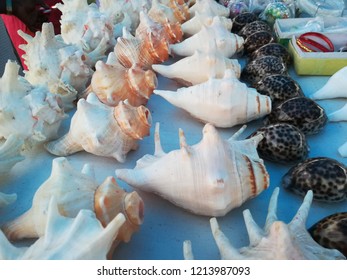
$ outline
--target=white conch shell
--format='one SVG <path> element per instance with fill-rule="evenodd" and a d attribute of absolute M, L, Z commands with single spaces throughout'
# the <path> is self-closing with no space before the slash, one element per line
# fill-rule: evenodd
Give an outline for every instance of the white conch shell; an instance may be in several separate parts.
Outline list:
<path fill-rule="evenodd" d="M 236 79 L 231 69 L 226 71 L 223 79 L 219 79 L 211 78 L 206 82 L 186 88 L 180 88 L 176 91 L 156 90 L 153 92 L 161 96 L 174 105 L 185 110 L 195 117 L 203 122 L 212 124 L 218 127 L 231 127 L 238 124 L 243 124 L 252 120 L 265 116 L 271 112 L 271 97 L 259 94 L 254 88 L 250 88 L 245 84 Z"/>
<path fill-rule="evenodd" d="M 81 209 L 87 209 L 95 213 L 96 217 L 105 228 L 117 214 L 122 213 L 126 216 L 126 221 L 120 230 L 116 240 L 128 242 L 135 231 L 137 231 L 143 220 L 143 202 L 136 192 L 128 193 L 120 188 L 113 177 L 107 177 L 101 185 L 97 183 L 94 177 L 94 171 L 90 165 L 85 164 L 81 172 L 74 169 L 69 163 L 66 158 L 55 158 L 52 163 L 52 169 L 50 177 L 39 187 L 34 196 L 31 208 L 20 216 L 13 220 L 4 224 L 2 229 L 6 236 L 11 240 L 16 240 L 26 238 L 36 238 L 44 235 L 45 230 L 49 222 L 47 218 L 47 210 L 51 196 L 55 198 L 60 214 L 67 217 L 75 217 Z"/>
<path fill-rule="evenodd" d="M 244 218 L 249 237 L 250 242 L 249 246 L 238 249 L 234 248 L 230 243 L 228 239 L 219 228 L 216 218 L 210 219 L 211 229 L 215 240 L 220 252 L 222 259 L 244 260 L 242 259 L 271 260 L 277 259 L 286 260 L 300 259 L 317 260 L 347 259 L 337 249 L 328 249 L 321 246 L 315 242 L 307 231 L 305 224 L 312 201 L 313 194 L 311 190 L 307 193 L 301 206 L 292 220 L 287 224 L 281 221 L 277 220 L 277 201 L 279 192 L 279 188 L 275 188 L 270 201 L 268 212 L 264 229 L 261 229 L 254 221 L 248 209 L 243 211 Z M 190 246 L 190 242 L 184 242 L 184 253 L 186 259 L 193 259 L 192 251 Z"/>
<path fill-rule="evenodd" d="M 330 77 L 323 87 L 317 91 L 312 95 L 311 94 L 311 98 L 316 100 L 325 99 L 338 98 L 340 97 L 347 98 L 347 78 L 346 80 L 347 74 L 347 66 L 338 71 Z"/>
<path fill-rule="evenodd" d="M 124 162 L 129 151 L 137 148 L 137 142 L 145 136 L 149 135 L 151 123 L 151 115 L 149 110 L 143 106 L 133 107 L 121 101 L 116 107 L 111 107 L 101 103 L 94 93 L 90 93 L 86 99 L 80 99 L 77 104 L 77 112 L 72 116 L 69 132 L 60 138 L 45 145 L 46 149 L 51 153 L 58 156 L 66 156 L 83 150 L 96 155 L 115 158 L 118 162 Z"/>
<path fill-rule="evenodd" d="M 189 11 L 192 17 L 197 12 L 203 13 L 204 11 L 208 11 L 214 14 L 215 15 L 226 17 L 228 17 L 230 13 L 229 9 L 220 4 L 213 0 L 196 0 L 196 2 L 193 6 L 189 8 Z"/>
<path fill-rule="evenodd" d="M 209 26 L 202 26 L 201 30 L 197 33 L 181 42 L 176 44 L 170 45 L 170 52 L 177 55 L 184 56 L 188 56 L 192 55 L 196 50 L 200 50 L 206 52 L 211 49 L 211 45 L 215 47 L 215 49 L 221 52 L 224 56 L 228 57 L 232 57 L 236 53 L 243 49 L 244 39 L 236 34 L 232 33 L 226 29 L 221 21 L 218 17 L 215 17 L 211 25 Z"/>
<path fill-rule="evenodd" d="M 84 53 L 75 46 L 65 44 L 59 35 L 55 36 L 52 23 L 43 23 L 41 32 L 36 32 L 35 36 L 33 37 L 21 31 L 17 31 L 23 39 L 27 41 L 27 45 L 20 45 L 20 48 L 24 50 L 26 54 L 23 57 L 28 68 L 28 71 L 25 71 L 25 77 L 32 85 L 38 85 L 47 86 L 50 92 L 57 94 L 61 97 L 65 109 L 70 109 L 74 107 L 73 102 L 76 98 L 77 93 L 84 90 L 93 72 L 91 68 L 87 63 L 88 60 Z"/>
<path fill-rule="evenodd" d="M 338 110 L 335 111 L 329 114 L 328 113 L 328 117 L 329 121 L 336 122 L 343 121 L 347 121 L 347 105 L 346 103 L 343 107 Z"/>
<path fill-rule="evenodd" d="M 13 193 L 14 194 L 7 194 L 0 192 L 0 208 L 4 207 L 10 204 L 15 202 L 17 198 L 17 194 Z"/>
<path fill-rule="evenodd" d="M 155 64 L 152 65 L 152 69 L 163 76 L 172 79 L 176 80 L 184 85 L 190 86 L 191 85 L 196 85 L 204 82 L 211 78 L 223 78 L 226 70 L 230 68 L 233 72 L 236 78 L 240 78 L 241 72 L 241 66 L 237 59 L 230 59 L 226 57 L 220 53 L 216 52 L 208 53 L 204 53 L 200 51 L 195 51 L 193 55 L 181 59 L 171 65 Z"/>
<path fill-rule="evenodd" d="M 9 242 L 0 230 L 0 259 L 5 260 L 32 259 L 31 260 L 47 259 L 64 260 L 76 260 L 105 259 L 112 246 L 118 232 L 125 221 L 124 215 L 120 213 L 104 228 L 96 218 L 92 211 L 84 209 L 80 210 L 75 218 L 69 218 L 61 216 L 59 212 L 57 203 L 54 197 L 51 197 L 47 211 L 47 225 L 42 236 L 31 246 L 18 248 L 14 246 Z"/>
<path fill-rule="evenodd" d="M 31 85 L 22 77 L 18 75 L 19 67 L 16 62 L 7 61 L 4 73 L 0 81 L 0 138 L 8 138 L 12 134 L 16 135 L 30 142 L 44 142 L 56 137 L 61 121 L 67 117 L 60 103 L 59 97 L 50 93 L 45 87 L 35 87 Z"/>
<path fill-rule="evenodd" d="M 346 141 L 343 145 L 338 148 L 338 151 L 342 157 L 347 157 L 347 143 Z"/>
<path fill-rule="evenodd" d="M 165 153 L 161 148 L 159 132 L 159 123 L 157 123 L 154 139 L 155 143 L 155 152 L 153 156 L 148 154 L 138 160 L 134 169 L 116 169 L 116 176 L 130 185 L 141 190 L 153 192 L 158 194 L 173 203 L 196 214 L 211 216 L 223 216 L 232 209 L 239 206 L 247 200 L 257 195 L 267 188 L 269 184 L 269 176 L 264 165 L 263 160 L 258 157 L 256 147 L 263 138 L 262 134 L 247 140 L 237 140 L 237 138 L 244 129 L 236 133 L 228 140 L 223 140 L 214 126 L 206 124 L 203 130 L 203 138 L 199 143 L 188 147 L 182 130 L 179 131 L 180 149 Z"/>
<path fill-rule="evenodd" d="M 25 141 L 21 138 L 15 135 L 10 135 L 6 140 L 6 142 L 1 145 L 0 148 L 0 176 L 2 175 L 6 175 L 11 169 L 15 164 L 23 160 L 24 160 L 24 156 L 21 155 L 21 150 L 23 146 L 24 142 Z"/>
<path fill-rule="evenodd" d="M 193 35 L 197 33 L 201 30 L 202 26 L 208 26 L 212 24 L 214 17 L 218 17 L 219 16 L 214 16 L 211 14 L 206 13 L 202 14 L 198 12 L 196 12 L 194 17 L 182 24 L 182 30 L 185 35 L 189 35 L 189 36 Z M 219 17 L 220 20 L 225 28 L 230 32 L 231 32 L 232 26 L 232 20 L 229 18 L 223 17 Z"/>

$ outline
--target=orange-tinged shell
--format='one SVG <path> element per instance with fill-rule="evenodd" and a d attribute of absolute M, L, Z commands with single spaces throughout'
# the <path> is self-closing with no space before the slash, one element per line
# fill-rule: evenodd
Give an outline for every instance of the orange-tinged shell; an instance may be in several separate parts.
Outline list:
<path fill-rule="evenodd" d="M 173 11 L 175 16 L 181 24 L 182 23 L 186 21 L 190 18 L 190 14 L 188 5 L 184 3 L 180 4 L 179 1 L 175 0 L 170 0 L 168 5 Z"/>

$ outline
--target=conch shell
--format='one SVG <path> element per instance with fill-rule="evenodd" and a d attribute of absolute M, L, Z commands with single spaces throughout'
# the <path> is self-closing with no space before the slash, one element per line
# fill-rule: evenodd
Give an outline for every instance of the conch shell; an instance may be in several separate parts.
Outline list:
<path fill-rule="evenodd" d="M 254 88 L 250 88 L 245 84 L 239 81 L 234 75 L 232 70 L 227 69 L 223 79 L 219 79 L 211 78 L 206 82 L 186 88 L 180 88 L 176 91 L 156 90 L 153 92 L 161 96 L 174 105 L 187 111 L 193 116 L 203 122 L 212 124 L 218 127 L 231 127 L 238 124 L 243 124 L 252 120 L 265 116 L 271 112 L 271 100 L 268 96 L 259 94 Z"/>
<path fill-rule="evenodd" d="M 227 58 L 220 53 L 216 52 L 208 53 L 204 53 L 200 51 L 195 51 L 193 55 L 183 58 L 176 62 L 170 65 L 157 64 L 153 64 L 152 67 L 153 70 L 165 77 L 176 80 L 186 86 L 196 85 L 205 82 L 211 78 L 223 78 L 224 75 L 227 69 L 231 69 L 233 71 L 236 78 L 240 78 L 241 72 L 241 67 L 237 59 L 231 59 Z"/>
<path fill-rule="evenodd" d="M 201 13 L 205 11 L 208 11 L 214 14 L 215 15 L 226 17 L 229 17 L 230 13 L 230 10 L 222 5 L 213 0 L 196 0 L 196 2 L 193 6 L 189 8 L 189 11 L 191 15 L 192 16 L 196 14 L 196 12 L 200 12 Z"/>
<path fill-rule="evenodd" d="M 111 107 L 101 103 L 94 93 L 90 93 L 86 99 L 80 99 L 77 104 L 77 110 L 72 118 L 69 132 L 60 138 L 45 145 L 46 149 L 51 153 L 58 156 L 66 156 L 83 150 L 96 155 L 115 158 L 118 162 L 124 162 L 127 154 L 129 151 L 137 148 L 137 142 L 145 136 L 149 135 L 151 123 L 151 115 L 149 110 L 143 106 L 133 107 L 121 101 L 117 107 Z"/>
<path fill-rule="evenodd" d="M 15 135 L 10 135 L 6 140 L 0 147 L 0 176 L 2 175 L 6 175 L 11 169 L 15 164 L 23 160 L 24 160 L 24 156 L 21 155 L 21 150 L 23 146 L 24 142 L 25 141 L 21 138 Z"/>
<path fill-rule="evenodd" d="M 0 138 L 9 138 L 11 134 L 17 135 L 19 137 L 34 143 L 48 141 L 56 136 L 62 120 L 67 117 L 62 107 L 58 96 L 50 93 L 45 87 L 35 87 L 31 85 L 22 77 L 18 75 L 19 67 L 17 63 L 9 61 L 6 64 L 4 73 L 0 81 Z"/>
<path fill-rule="evenodd" d="M 332 122 L 347 121 L 347 102 L 343 107 L 329 114 L 328 115 L 328 120 Z"/>
<path fill-rule="evenodd" d="M 136 192 L 127 193 L 119 187 L 113 177 L 108 177 L 100 186 L 96 181 L 94 177 L 93 170 L 90 165 L 85 164 L 81 172 L 74 169 L 69 163 L 66 158 L 55 158 L 52 164 L 52 171 L 50 177 L 39 187 L 34 196 L 31 208 L 26 212 L 12 221 L 4 224 L 2 229 L 6 236 L 11 240 L 17 240 L 25 238 L 35 238 L 43 236 L 47 227 L 50 222 L 47 215 L 49 206 L 50 199 L 54 197 L 56 201 L 60 214 L 67 217 L 75 217 L 81 209 L 87 209 L 95 213 L 96 217 L 105 228 L 120 212 L 126 216 L 126 220 L 120 229 L 117 238 L 118 242 L 123 241 L 128 242 L 132 234 L 138 230 L 143 220 L 143 212 L 144 206 L 142 200 Z"/>
<path fill-rule="evenodd" d="M 17 198 L 17 194 L 13 193 L 14 194 L 7 194 L 0 192 L 0 208 L 2 208 L 10 204 L 15 202 Z"/>
<path fill-rule="evenodd" d="M 221 21 L 218 17 L 215 17 L 211 25 L 209 26 L 203 26 L 199 32 L 179 43 L 170 46 L 170 53 L 181 56 L 188 56 L 193 55 L 196 50 L 200 50 L 206 52 L 212 48 L 212 45 L 218 51 L 219 51 L 226 57 L 231 57 L 235 54 L 243 49 L 244 39 L 236 34 L 232 33 L 226 29 Z"/>
<path fill-rule="evenodd" d="M 189 20 L 190 16 L 189 8 L 187 4 L 183 1 L 179 0 L 160 0 L 161 3 L 171 8 L 173 12 L 175 17 L 181 24 L 188 20 Z"/>
<path fill-rule="evenodd" d="M 312 191 L 308 191 L 300 208 L 290 223 L 286 224 L 284 222 L 277 220 L 277 201 L 279 192 L 279 188 L 275 188 L 270 201 L 265 225 L 263 230 L 255 223 L 249 210 L 243 211 L 243 214 L 250 241 L 250 246 L 238 249 L 234 248 L 230 243 L 228 239 L 220 229 L 216 218 L 210 219 L 212 233 L 220 252 L 222 259 L 245 260 L 255 259 L 258 260 L 271 260 L 275 259 L 286 260 L 298 259 L 319 260 L 329 260 L 346 259 L 338 250 L 324 248 L 314 241 L 306 229 L 305 225 L 313 195 Z M 186 259 L 193 259 L 190 241 L 184 241 L 184 254 Z"/>
<path fill-rule="evenodd" d="M 138 106 L 147 104 L 148 99 L 157 85 L 157 78 L 155 74 L 152 70 L 144 70 L 136 65 L 135 65 L 130 68 L 126 68 L 119 64 L 108 65 L 101 61 L 98 61 L 95 66 L 96 70 L 92 77 L 91 83 L 86 92 L 94 92 L 100 100 L 102 102 L 110 106 L 114 106 L 118 105 L 120 101 L 128 100 L 129 104 L 133 106 Z"/>
<path fill-rule="evenodd" d="M 157 0 L 152 0 L 152 5 L 149 11 L 148 12 L 148 16 L 153 20 L 157 22 L 162 23 L 166 22 L 166 20 L 170 23 L 181 23 L 177 17 L 175 15 L 173 9 Z"/>
<path fill-rule="evenodd" d="M 346 141 L 343 145 L 338 148 L 338 150 L 339 154 L 343 157 L 347 157 L 347 143 Z"/>
<path fill-rule="evenodd" d="M 161 148 L 159 132 L 159 123 L 157 123 L 154 139 L 155 143 L 155 155 L 146 155 L 138 160 L 134 169 L 116 169 L 116 176 L 130 185 L 141 190 L 156 193 L 180 207 L 199 215 L 216 216 L 223 216 L 232 209 L 239 206 L 247 200 L 258 195 L 269 186 L 269 176 L 263 163 L 256 151 L 256 146 L 262 138 L 261 134 L 249 140 L 236 140 L 245 127 L 235 134 L 228 140 L 222 140 L 214 126 L 206 124 L 203 130 L 203 139 L 198 144 L 191 146 L 187 145 L 183 131 L 179 130 L 180 149 L 165 153 Z"/>
<path fill-rule="evenodd" d="M 114 240 L 125 221 L 124 215 L 120 213 L 104 228 L 96 218 L 94 213 L 89 210 L 84 209 L 80 210 L 75 218 L 69 218 L 62 216 L 59 212 L 59 207 L 54 197 L 51 198 L 47 210 L 47 225 L 42 235 L 34 244 L 29 247 L 15 247 L 9 242 L 0 230 L 0 259 L 5 260 L 32 259 L 31 260 L 47 259 L 64 260 L 76 260 L 105 259 L 113 244 Z"/>

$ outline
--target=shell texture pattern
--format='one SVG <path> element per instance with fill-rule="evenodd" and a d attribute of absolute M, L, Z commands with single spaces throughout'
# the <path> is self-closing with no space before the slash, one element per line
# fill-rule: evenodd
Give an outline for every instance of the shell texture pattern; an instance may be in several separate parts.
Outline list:
<path fill-rule="evenodd" d="M 250 137 L 254 137 L 255 135 L 262 134 L 264 138 L 258 145 L 257 151 L 261 157 L 268 160 L 285 164 L 294 163 L 301 161 L 307 158 L 309 150 L 305 135 L 296 127 L 290 124 L 284 123 L 276 123 L 259 128 L 255 132 L 250 135 Z"/>
<path fill-rule="evenodd" d="M 189 20 L 190 16 L 189 7 L 184 1 L 176 0 L 160 0 L 161 3 L 171 8 L 173 11 L 175 17 L 181 24 L 188 20 Z"/>
<path fill-rule="evenodd" d="M 347 212 L 339 212 L 341 213 L 336 213 L 328 216 L 322 219 L 308 229 L 313 239 L 322 246 L 326 248 L 335 249 L 339 250 L 347 258 Z"/>
<path fill-rule="evenodd" d="M 49 222 L 49 217 L 47 216 L 50 200 L 54 197 L 58 208 L 61 215 L 73 218 L 77 216 L 80 210 L 85 209 L 93 212 L 102 225 L 105 227 L 120 213 L 125 214 L 126 220 L 115 238 L 119 241 L 123 241 L 128 242 L 135 231 L 137 231 L 143 220 L 143 202 L 136 192 L 127 193 L 119 187 L 113 177 L 107 177 L 100 186 L 95 180 L 94 171 L 90 165 L 86 164 L 81 171 L 75 170 L 69 163 L 66 158 L 54 158 L 52 165 L 52 171 L 50 176 L 37 190 L 34 196 L 31 208 L 20 216 L 15 219 L 4 224 L 1 228 L 9 240 L 19 240 L 25 238 L 35 238 L 43 236 Z"/>
<path fill-rule="evenodd" d="M 96 218 L 92 211 L 85 209 L 80 210 L 75 218 L 71 218 L 65 217 L 60 214 L 56 200 L 53 196 L 50 200 L 47 211 L 47 225 L 42 236 L 29 247 L 15 247 L 7 240 L 4 234 L 0 230 L 0 259 L 5 260 L 21 260 L 25 259 L 38 260 L 76 260 L 105 259 L 109 251 L 112 247 L 118 232 L 125 221 L 124 214 L 119 214 L 104 228 Z"/>
<path fill-rule="evenodd" d="M 211 78 L 216 78 L 220 79 L 224 77 L 226 71 L 230 69 L 234 74 L 236 78 L 240 78 L 241 70 L 241 66 L 237 59 L 230 59 L 217 52 L 208 53 L 204 53 L 200 51 L 195 51 L 193 55 L 181 59 L 170 65 L 155 64 L 151 66 L 153 70 L 163 76 L 168 78 L 173 79 L 186 86 L 196 85 L 205 82 Z"/>
<path fill-rule="evenodd" d="M 233 23 L 232 32 L 234 33 L 238 33 L 243 27 L 252 22 L 258 20 L 257 14 L 250 12 L 239 13 L 236 17 L 233 18 Z"/>
<path fill-rule="evenodd" d="M 209 124 L 204 125 L 202 141 L 192 146 L 188 146 L 182 130 L 179 131 L 181 149 L 165 153 L 161 148 L 159 132 L 159 124 L 157 124 L 155 135 L 155 155 L 146 155 L 138 160 L 134 169 L 116 169 L 116 176 L 130 185 L 137 189 L 156 193 L 180 207 L 199 215 L 216 216 L 223 216 L 232 209 L 239 206 L 245 201 L 259 194 L 269 186 L 269 177 L 262 159 L 257 156 L 256 147 L 262 138 L 262 134 L 247 140 L 236 140 L 245 128 L 234 135 L 228 140 L 223 140 L 213 125 Z"/>
<path fill-rule="evenodd" d="M 321 246 L 312 239 L 305 226 L 312 200 L 312 191 L 307 193 L 302 204 L 291 221 L 287 224 L 277 219 L 277 204 L 279 188 L 275 188 L 270 201 L 265 225 L 263 229 L 257 225 L 248 209 L 243 211 L 243 215 L 247 230 L 250 242 L 249 246 L 238 249 L 233 246 L 221 230 L 219 226 L 216 218 L 210 219 L 211 230 L 216 243 L 221 255 L 221 259 L 238 260 L 331 260 L 345 260 L 346 258 L 337 249 L 328 249 Z M 184 254 L 186 259 L 193 257 L 191 245 L 190 241 L 184 241 Z"/>
<path fill-rule="evenodd" d="M 0 138 L 9 138 L 12 134 L 24 139 L 27 142 L 34 143 L 48 141 L 56 136 L 62 120 L 66 118 L 63 108 L 61 107 L 59 97 L 51 93 L 44 87 L 34 87 L 22 77 L 18 75 L 19 66 L 16 62 L 7 61 L 4 73 L 0 81 Z"/>
<path fill-rule="evenodd" d="M 271 32 L 271 27 L 267 23 L 263 21 L 258 20 L 247 24 L 238 32 L 238 35 L 244 37 L 244 39 L 253 34 L 260 31 L 264 31 Z"/>
<path fill-rule="evenodd" d="M 328 119 L 324 109 L 311 99 L 304 97 L 295 97 L 285 101 L 272 110 L 265 120 L 265 124 L 269 124 L 280 123 L 285 122 L 293 125 L 300 129 L 303 133 L 307 135 L 311 134 L 315 134 L 322 130 L 326 124 Z"/>
<path fill-rule="evenodd" d="M 13 166 L 24 159 L 24 156 L 20 154 L 24 143 L 23 139 L 15 135 L 9 135 L 9 136 L 6 140 L 0 147 L 0 176 L 8 174 Z"/>
<path fill-rule="evenodd" d="M 304 195 L 308 190 L 312 190 L 314 199 L 318 201 L 329 202 L 338 202 L 346 200 L 347 196 L 347 173 L 346 166 L 334 159 L 323 157 L 318 157 L 316 158 L 310 158 L 300 163 L 293 167 L 283 176 L 282 181 L 283 187 L 299 195 Z"/>
<path fill-rule="evenodd" d="M 176 91 L 155 90 L 154 93 L 161 96 L 174 105 L 188 111 L 191 115 L 205 123 L 210 123 L 217 127 L 231 127 L 239 124 L 243 124 L 252 120 L 265 116 L 271 112 L 271 99 L 267 96 L 259 94 L 255 89 L 247 87 L 247 85 L 241 82 L 236 78 L 231 70 L 227 70 L 223 78 L 219 79 L 211 78 L 206 82 L 186 88 L 180 88 Z"/>
<path fill-rule="evenodd" d="M 289 65 L 291 61 L 291 56 L 288 51 L 287 48 L 282 45 L 278 43 L 269 43 L 261 47 L 250 54 L 250 59 L 254 60 L 255 59 L 263 56 L 267 56 L 270 55 L 275 56 L 281 58 L 286 65 Z"/>
<path fill-rule="evenodd" d="M 50 142 L 45 145 L 46 149 L 51 153 L 58 156 L 66 156 L 83 150 L 90 153 L 100 156 L 115 158 L 118 162 L 124 162 L 129 151 L 137 148 L 137 142 L 145 136 L 149 135 L 151 123 L 151 115 L 149 110 L 143 106 L 134 107 L 124 102 L 120 102 L 117 107 L 111 107 L 101 103 L 94 93 L 90 93 L 86 100 L 80 99 L 77 104 L 77 110 L 71 120 L 71 124 L 68 133 L 56 140 Z"/>
<path fill-rule="evenodd" d="M 275 37 L 269 32 L 267 31 L 259 31 L 247 36 L 247 37 L 244 42 L 244 49 L 247 54 L 250 54 L 258 49 L 263 46 L 267 44 L 271 43 L 275 41 Z"/>

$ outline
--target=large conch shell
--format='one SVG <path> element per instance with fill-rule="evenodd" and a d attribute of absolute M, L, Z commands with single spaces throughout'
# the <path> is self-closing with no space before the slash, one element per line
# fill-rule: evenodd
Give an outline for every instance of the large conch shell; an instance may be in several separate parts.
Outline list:
<path fill-rule="evenodd" d="M 173 79 L 186 86 L 196 85 L 205 82 L 211 78 L 223 78 L 227 69 L 231 69 L 233 71 L 235 78 L 240 78 L 241 72 L 241 66 L 237 59 L 230 59 L 217 52 L 205 53 L 196 50 L 192 56 L 185 57 L 170 65 L 156 64 L 152 65 L 152 69 L 163 76 L 168 78 Z"/>
<path fill-rule="evenodd" d="M 256 149 L 258 143 L 262 140 L 262 135 L 246 140 L 236 140 L 245 127 L 235 134 L 228 140 L 223 140 L 214 126 L 206 124 L 203 130 L 203 138 L 197 145 L 187 146 L 183 131 L 179 131 L 181 149 L 166 153 L 162 150 L 159 133 L 159 123 L 157 123 L 154 139 L 155 143 L 155 152 L 153 156 L 148 154 L 138 160 L 134 169 L 116 169 L 116 176 L 130 185 L 141 190 L 153 192 L 158 194 L 176 205 L 196 214 L 211 216 L 223 216 L 232 209 L 239 206 L 247 200 L 259 194 L 269 186 L 269 176 L 264 165 L 263 160 L 259 158 Z"/>
<path fill-rule="evenodd" d="M 112 247 L 115 239 L 120 229 L 126 220 L 123 214 L 119 214 L 113 218 L 108 225 L 104 228 L 96 218 L 94 213 L 89 210 L 84 209 L 80 210 L 75 218 L 70 218 L 62 216 L 59 212 L 59 207 L 54 197 L 52 197 L 47 208 L 47 224 L 42 235 L 34 244 L 29 247 L 15 247 L 9 242 L 0 230 L 0 259 L 5 260 L 14 260 L 25 259 L 38 260 L 42 259 L 67 260 L 79 260 L 83 259 L 88 260 L 93 259 L 97 260 L 101 259 L 105 259 Z"/>
<path fill-rule="evenodd" d="M 151 123 L 151 115 L 149 110 L 143 106 L 135 107 L 121 101 L 117 107 L 111 107 L 101 103 L 94 93 L 90 93 L 86 99 L 80 99 L 77 104 L 77 110 L 71 120 L 69 132 L 60 138 L 45 145 L 46 149 L 51 153 L 58 156 L 66 156 L 83 150 L 96 155 L 115 158 L 118 162 L 124 162 L 129 151 L 137 148 L 137 142 L 145 136 L 149 135 Z"/>
<path fill-rule="evenodd" d="M 324 86 L 317 91 L 315 93 L 311 95 L 311 98 L 316 100 L 325 99 L 339 98 L 340 97 L 347 98 L 347 90 L 346 92 L 347 84 L 347 78 L 346 80 L 347 72 L 347 66 L 338 71 L 332 75 L 324 85 Z"/>
<path fill-rule="evenodd" d="M 74 169 L 69 163 L 66 158 L 54 158 L 52 165 L 52 169 L 50 177 L 39 187 L 34 196 L 31 208 L 20 216 L 13 220 L 4 224 L 1 229 L 10 240 L 17 240 L 25 238 L 35 238 L 43 236 L 49 220 L 47 216 L 48 208 L 51 197 L 55 198 L 60 214 L 67 217 L 75 217 L 81 209 L 87 209 L 94 212 L 97 218 L 105 228 L 110 223 L 117 214 L 122 213 L 126 216 L 126 220 L 117 237 L 117 241 L 129 242 L 132 234 L 138 230 L 143 220 L 143 211 L 144 207 L 142 199 L 136 192 L 128 193 L 119 187 L 113 177 L 108 177 L 100 186 L 95 180 L 93 170 L 90 165 L 85 164 L 81 172 Z"/>
<path fill-rule="evenodd" d="M 226 17 L 229 17 L 230 11 L 228 8 L 221 5 L 215 1 L 213 0 L 196 0 L 196 2 L 193 6 L 189 8 L 189 13 L 190 11 L 191 16 L 195 15 L 197 11 L 198 12 L 202 13 L 205 11 L 207 11 L 214 14 L 215 15 Z"/>
<path fill-rule="evenodd" d="M 124 68 L 120 63 L 110 65 L 98 60 L 95 67 L 96 69 L 92 77 L 91 83 L 87 91 L 89 92 L 93 92 L 97 95 L 101 102 L 110 106 L 114 106 L 118 105 L 120 101 L 128 100 L 130 105 L 135 106 L 145 105 L 153 91 L 157 86 L 157 78 L 155 74 L 152 70 L 144 70 L 136 65 L 136 64 L 130 68 Z"/>
<path fill-rule="evenodd" d="M 4 207 L 10 204 L 15 202 L 17 198 L 17 194 L 13 193 L 11 194 L 7 194 L 0 192 L 0 208 Z"/>
<path fill-rule="evenodd" d="M 250 88 L 245 84 L 241 82 L 236 78 L 231 70 L 226 70 L 223 79 L 219 79 L 211 78 L 206 82 L 186 88 L 180 88 L 176 91 L 156 90 L 153 92 L 161 96 L 174 105 L 187 111 L 193 116 L 203 122 L 212 124 L 218 127 L 231 127 L 238 124 L 243 124 L 252 120 L 265 116 L 271 112 L 271 98 L 265 95 L 261 95 L 254 88 Z"/>
<path fill-rule="evenodd" d="M 60 103 L 59 97 L 51 93 L 44 87 L 35 87 L 31 85 L 22 77 L 18 75 L 19 66 L 16 62 L 7 61 L 4 73 L 0 81 L 0 138 L 8 138 L 13 134 L 31 143 L 48 141 L 56 136 L 62 120 L 67 117 Z"/>
<path fill-rule="evenodd" d="M 28 42 L 26 45 L 20 45 L 20 48 L 24 50 L 26 54 L 23 57 L 28 68 L 28 71 L 25 71 L 25 78 L 33 85 L 37 85 L 47 86 L 50 92 L 57 94 L 61 97 L 65 109 L 71 109 L 74 107 L 73 102 L 76 98 L 77 94 L 85 89 L 88 82 L 93 72 L 90 66 L 87 64 L 88 58 L 92 58 L 93 54 L 87 57 L 84 53 L 75 46 L 65 44 L 59 35 L 55 36 L 52 23 L 43 23 L 41 32 L 36 32 L 35 38 L 21 31 L 18 32 L 21 37 Z"/>
<path fill-rule="evenodd" d="M 220 252 L 222 259 L 245 260 L 243 259 L 270 260 L 278 259 L 285 260 L 299 259 L 318 260 L 327 260 L 346 259 L 338 250 L 324 248 L 314 241 L 306 229 L 305 225 L 313 195 L 312 191 L 308 191 L 300 208 L 290 223 L 286 224 L 284 222 L 277 220 L 277 201 L 279 192 L 279 188 L 275 188 L 270 201 L 265 225 L 263 230 L 258 226 L 253 219 L 249 210 L 245 210 L 243 214 L 250 241 L 250 246 L 237 249 L 232 246 L 227 238 L 220 229 L 216 218 L 212 218 L 210 221 L 212 233 Z M 184 255 L 186 259 L 193 259 L 190 241 L 184 241 Z"/>
<path fill-rule="evenodd" d="M 0 147 L 0 176 L 2 175 L 6 175 L 16 163 L 20 162 L 20 161 L 24 160 L 24 156 L 21 155 L 21 151 L 24 143 L 23 139 L 15 135 L 10 135 L 6 140 Z"/>
<path fill-rule="evenodd" d="M 243 49 L 244 40 L 242 37 L 230 32 L 226 29 L 221 21 L 218 17 L 215 17 L 211 25 L 207 26 L 203 26 L 199 32 L 181 42 L 176 44 L 170 45 L 170 53 L 181 56 L 188 56 L 193 55 L 196 50 L 200 50 L 204 52 L 208 52 L 213 47 L 227 57 L 231 57 L 235 54 Z"/>

